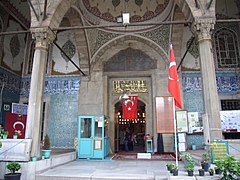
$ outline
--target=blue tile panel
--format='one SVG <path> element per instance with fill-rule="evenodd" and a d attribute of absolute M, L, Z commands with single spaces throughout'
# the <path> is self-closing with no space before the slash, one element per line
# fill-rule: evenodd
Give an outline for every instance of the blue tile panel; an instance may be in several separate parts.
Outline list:
<path fill-rule="evenodd" d="M 18 102 L 19 101 L 20 87 L 21 81 L 21 77 L 2 68 L 0 68 L 0 91 L 2 88 L 2 86 L 4 82 L 3 97 L 3 102 L 6 101 L 10 102 L 10 101 L 14 102 Z"/>
<path fill-rule="evenodd" d="M 78 123 L 77 125 L 78 115 L 78 95 L 66 95 L 63 94 L 59 95 L 53 95 L 51 96 L 50 105 L 50 110 L 48 126 L 48 133 L 51 140 L 51 144 L 52 148 L 73 148 L 74 144 L 74 138 L 77 137 L 77 131 Z"/>
<path fill-rule="evenodd" d="M 79 93 L 80 81 L 80 76 L 50 76 L 45 78 L 45 82 L 44 93 L 45 96 L 49 96 L 59 94 L 69 94 L 67 95 L 73 94 L 77 94 Z M 30 85 L 30 77 L 25 77 L 22 79 L 21 88 L 21 96 L 26 97 L 30 96 L 29 95 Z"/>
<path fill-rule="evenodd" d="M 184 108 L 189 111 L 196 112 L 203 112 L 203 103 L 202 88 L 201 75 L 198 71 L 193 73 L 183 73 L 182 76 L 183 96 Z M 240 90 L 240 75 L 235 72 L 217 72 L 216 76 L 217 84 L 217 89 L 219 94 L 227 94 L 225 95 L 232 94 L 236 94 L 238 90 L 239 92 Z"/>
<path fill-rule="evenodd" d="M 190 149 L 191 149 L 191 146 L 195 144 L 197 147 L 197 149 L 203 149 L 204 145 L 204 138 L 203 134 L 188 134 L 187 137 L 187 148 Z"/>

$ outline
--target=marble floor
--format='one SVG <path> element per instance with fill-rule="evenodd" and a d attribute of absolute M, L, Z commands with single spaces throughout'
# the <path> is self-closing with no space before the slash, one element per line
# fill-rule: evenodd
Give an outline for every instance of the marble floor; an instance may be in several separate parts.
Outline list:
<path fill-rule="evenodd" d="M 184 165 L 182 161 L 179 161 L 179 176 L 173 176 L 167 171 L 166 166 L 167 163 L 172 162 L 174 163 L 174 161 L 151 161 L 147 160 L 125 161 L 116 161 L 107 159 L 105 160 L 77 160 L 57 167 L 53 168 L 41 173 L 37 174 L 36 179 L 39 180 L 74 180 L 78 179 L 89 180 L 111 180 L 109 179 L 116 180 L 156 180 L 179 179 L 194 179 L 192 180 L 201 179 L 207 180 L 214 179 L 220 179 L 220 176 L 210 176 L 207 172 L 204 177 L 198 176 L 198 169 L 201 167 L 196 167 L 194 172 L 195 176 L 191 177 L 187 176 L 187 174 L 184 169 Z"/>

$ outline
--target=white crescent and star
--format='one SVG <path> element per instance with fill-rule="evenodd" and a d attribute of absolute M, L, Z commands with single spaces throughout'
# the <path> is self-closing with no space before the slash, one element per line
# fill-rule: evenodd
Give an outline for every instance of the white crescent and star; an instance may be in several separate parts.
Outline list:
<path fill-rule="evenodd" d="M 169 69 L 174 66 L 176 66 L 176 62 L 170 62 L 170 64 Z M 169 76 L 169 80 L 176 80 L 174 78 L 170 77 L 170 74 Z M 178 78 L 177 81 L 179 81 Z"/>
<path fill-rule="evenodd" d="M 13 124 L 13 128 L 16 129 L 16 125 L 18 124 L 22 126 L 22 131 L 25 127 L 25 126 L 23 122 L 20 122 L 18 121 Z"/>
<path fill-rule="evenodd" d="M 131 103 L 131 105 L 133 108 L 134 104 L 133 100 L 129 99 L 128 99 L 124 101 L 124 105 L 127 106 L 128 103 Z M 132 107 L 131 109 L 131 107 L 126 108 L 129 110 L 127 111 L 131 111 Z"/>

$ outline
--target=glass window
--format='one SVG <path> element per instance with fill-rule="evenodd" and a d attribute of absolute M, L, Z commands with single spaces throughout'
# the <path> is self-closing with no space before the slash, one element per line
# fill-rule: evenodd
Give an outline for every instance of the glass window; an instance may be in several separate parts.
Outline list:
<path fill-rule="evenodd" d="M 103 124 L 102 117 L 96 117 L 95 120 L 95 137 L 100 138 L 102 138 L 102 130 Z"/>
<path fill-rule="evenodd" d="M 216 44 L 217 62 L 217 68 L 239 68 L 240 66 L 239 54 L 238 47 L 237 38 L 236 33 L 230 30 L 225 28 L 222 28 L 216 32 L 215 35 Z"/>
<path fill-rule="evenodd" d="M 92 119 L 90 118 L 82 118 L 81 121 L 81 138 L 90 138 L 91 136 L 91 131 Z"/>

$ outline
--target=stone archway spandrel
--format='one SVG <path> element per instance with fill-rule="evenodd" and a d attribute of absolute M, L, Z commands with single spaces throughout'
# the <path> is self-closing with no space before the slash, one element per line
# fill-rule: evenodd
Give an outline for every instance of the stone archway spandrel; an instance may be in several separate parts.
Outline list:
<path fill-rule="evenodd" d="M 30 7 L 31 11 L 31 27 L 45 27 L 47 26 L 53 29 L 56 28 L 58 28 L 64 16 L 73 4 L 75 4 L 76 0 L 52 0 L 47 2 L 48 4 L 47 3 L 46 15 L 47 15 L 46 19 L 42 20 L 41 16 L 39 20 L 38 21 L 32 9 Z M 44 5 L 44 0 L 40 0 L 40 2 L 39 4 L 36 0 L 32 0 L 33 8 L 34 6 L 35 11 L 43 13 Z M 39 5 L 40 3 L 40 7 Z"/>

